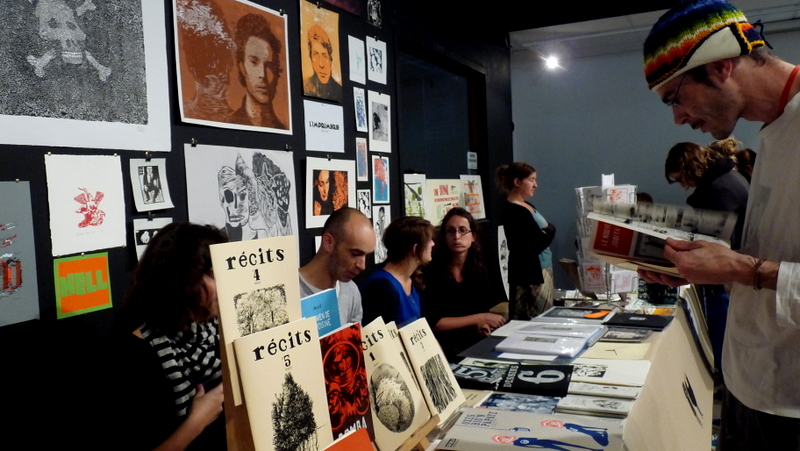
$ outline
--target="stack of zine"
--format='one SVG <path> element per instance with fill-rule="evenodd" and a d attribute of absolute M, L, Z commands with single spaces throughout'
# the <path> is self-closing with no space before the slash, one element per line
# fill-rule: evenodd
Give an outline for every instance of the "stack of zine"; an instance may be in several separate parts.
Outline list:
<path fill-rule="evenodd" d="M 478 390 L 487 390 L 546 396 L 561 397 L 567 395 L 572 373 L 572 365 L 534 365 L 514 364 L 492 367 L 487 367 L 459 364 L 449 364 L 459 385 L 463 388 Z"/>
<path fill-rule="evenodd" d="M 604 328 L 602 324 L 562 323 L 533 320 L 527 325 L 509 334 L 507 338 L 496 346 L 496 351 L 527 354 L 554 355 L 564 357 L 574 357 L 603 334 Z"/>
<path fill-rule="evenodd" d="M 568 390 L 569 394 L 558 401 L 555 412 L 608 417 L 615 418 L 626 418 L 642 388 L 649 370 L 650 362 L 645 360 L 627 360 L 579 359 L 573 360 L 573 376 Z"/>

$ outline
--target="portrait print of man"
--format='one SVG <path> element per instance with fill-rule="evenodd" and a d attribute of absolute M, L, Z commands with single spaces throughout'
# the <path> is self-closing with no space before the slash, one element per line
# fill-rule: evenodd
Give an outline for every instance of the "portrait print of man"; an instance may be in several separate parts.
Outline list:
<path fill-rule="evenodd" d="M 176 41 L 183 121 L 226 128 L 291 134 L 290 78 L 286 48 L 286 17 L 275 11 L 245 0 L 235 2 L 218 0 L 176 0 L 175 23 L 178 33 Z"/>
<path fill-rule="evenodd" d="M 389 192 L 387 168 L 388 163 L 388 159 L 377 157 L 373 157 L 373 180 L 374 184 L 373 189 L 373 203 L 385 203 L 389 202 Z"/>
<path fill-rule="evenodd" d="M 303 57 L 303 93 L 308 96 L 313 96 L 338 102 L 342 101 L 342 87 L 340 79 L 339 47 L 338 42 L 338 14 L 318 7 L 308 2 L 301 2 L 301 41 L 301 46 L 305 51 Z"/>
<path fill-rule="evenodd" d="M 256 14 L 248 14 L 238 19 L 235 36 L 236 50 L 236 65 L 239 81 L 246 89 L 246 93 L 239 108 L 230 116 L 229 121 L 233 123 L 274 128 L 287 128 L 276 115 L 272 103 L 275 97 L 278 80 L 281 75 L 280 57 L 281 53 L 281 43 L 272 31 L 270 25 L 263 16 Z"/>

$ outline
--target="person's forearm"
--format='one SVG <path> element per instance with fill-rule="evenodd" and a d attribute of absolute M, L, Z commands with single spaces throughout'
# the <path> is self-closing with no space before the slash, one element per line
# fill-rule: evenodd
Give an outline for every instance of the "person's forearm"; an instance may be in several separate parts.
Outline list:
<path fill-rule="evenodd" d="M 198 425 L 193 423 L 190 418 L 187 418 L 167 439 L 152 451 L 183 451 L 191 444 L 194 439 L 198 437 L 203 430 L 203 428 Z"/>
<path fill-rule="evenodd" d="M 434 331 L 438 332 L 459 329 L 478 325 L 479 319 L 479 314 L 474 314 L 472 315 L 457 317 L 445 317 L 440 319 L 434 327 Z"/>

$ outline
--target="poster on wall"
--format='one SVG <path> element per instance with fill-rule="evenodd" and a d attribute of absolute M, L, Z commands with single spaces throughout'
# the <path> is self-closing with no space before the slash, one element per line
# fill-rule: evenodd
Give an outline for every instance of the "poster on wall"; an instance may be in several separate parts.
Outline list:
<path fill-rule="evenodd" d="M 383 235 L 386 228 L 391 221 L 391 209 L 389 205 L 380 205 L 378 206 L 373 206 L 373 212 L 372 217 L 374 230 L 376 235 L 376 243 L 374 251 L 374 264 L 381 264 L 386 258 L 386 248 L 383 242 Z"/>
<path fill-rule="evenodd" d="M 332 160 L 308 157 L 306 167 L 306 228 L 322 227 L 330 215 L 335 211 L 347 206 L 356 208 L 355 162 L 351 160 Z"/>
<path fill-rule="evenodd" d="M 213 225 L 225 229 L 231 242 L 296 234 L 298 230 L 297 215 L 297 193 L 292 152 L 219 146 L 185 144 L 185 153 L 188 213 L 190 222 Z"/>
<path fill-rule="evenodd" d="M 3 94 L 0 111 L 0 144 L 164 151 L 169 151 L 171 146 L 164 3 L 144 0 L 133 1 L 91 1 L 39 0 L 3 2 L 0 14 L 5 34 L 0 41 L 0 90 Z"/>
<path fill-rule="evenodd" d="M 426 217 L 434 226 L 438 226 L 444 217 L 450 209 L 460 206 L 460 195 L 461 181 L 458 179 L 426 179 L 427 191 Z"/>
<path fill-rule="evenodd" d="M 508 273 L 508 265 L 510 252 L 508 246 L 508 244 L 503 225 L 498 226 L 498 258 L 501 277 L 506 296 L 506 298 L 510 300 L 510 291 Z"/>
<path fill-rule="evenodd" d="M 356 137 L 356 152 L 357 174 L 357 181 L 369 181 L 369 166 L 367 148 L 367 139 Z"/>
<path fill-rule="evenodd" d="M 339 15 L 334 12 L 327 10 L 305 0 L 299 0 L 300 8 L 300 35 L 301 63 L 304 95 L 340 102 L 342 97 L 341 55 L 339 41 Z"/>
<path fill-rule="evenodd" d="M 304 100 L 305 126 L 306 150 L 313 151 L 318 151 L 344 153 L 344 143 L 343 110 L 342 106 L 306 100 Z"/>
<path fill-rule="evenodd" d="M 369 147 L 371 151 L 387 152 L 391 152 L 391 100 L 390 96 L 373 91 L 368 91 L 369 137 Z"/>
<path fill-rule="evenodd" d="M 425 218 L 425 204 L 427 188 L 425 174 L 404 174 L 404 203 L 406 216 L 416 216 Z"/>
<path fill-rule="evenodd" d="M 373 203 L 389 203 L 390 199 L 389 184 L 389 161 L 388 157 L 372 156 L 373 197 Z"/>
<path fill-rule="evenodd" d="M 78 155 L 46 155 L 45 160 L 50 218 L 50 226 L 53 257 L 114 247 L 120 247 L 126 245 L 125 226 L 125 202 L 123 192 L 122 170 L 119 156 Z"/>
<path fill-rule="evenodd" d="M 365 48 L 364 40 L 348 35 L 349 66 L 350 74 L 350 80 L 362 84 L 366 84 L 366 71 Z"/>
<path fill-rule="evenodd" d="M 365 91 L 363 88 L 354 87 L 354 107 L 356 127 L 356 131 L 365 133 L 369 132 L 367 116 L 367 107 Z"/>
<path fill-rule="evenodd" d="M 258 4 L 244 0 L 225 1 L 217 0 L 173 0 L 175 37 L 179 102 L 183 122 L 226 128 L 286 134 L 292 134 L 290 75 L 287 47 L 288 37 L 287 16 Z"/>
<path fill-rule="evenodd" d="M 108 261 L 108 253 L 99 253 L 55 259 L 53 264 L 56 301 L 56 311 L 57 319 L 61 319 L 110 308 L 112 307 L 112 300 L 109 276 Z"/>
<path fill-rule="evenodd" d="M 30 189 L 30 184 L 26 180 L 17 182 L 0 182 L 0 327 L 38 318 L 40 314 L 32 213 Z"/>
<path fill-rule="evenodd" d="M 460 175 L 460 179 L 462 184 L 461 191 L 462 197 L 461 202 L 461 206 L 469 212 L 476 219 L 483 219 L 486 217 L 484 200 L 483 195 L 481 179 L 479 175 Z"/>
<path fill-rule="evenodd" d="M 144 159 L 130 159 L 130 176 L 131 180 L 133 197 L 136 208 L 139 212 L 173 208 L 166 172 L 166 158 L 148 160 Z"/>
<path fill-rule="evenodd" d="M 139 218 L 133 220 L 133 225 L 134 241 L 137 255 L 137 259 L 141 259 L 149 243 L 162 228 L 173 222 L 173 218 L 154 218 L 138 219 Z"/>
<path fill-rule="evenodd" d="M 369 23 L 376 27 L 381 28 L 382 26 L 382 19 L 381 0 L 367 0 L 367 19 Z"/>
<path fill-rule="evenodd" d="M 387 81 L 387 68 L 388 60 L 386 50 L 386 43 L 368 36 L 367 35 L 366 41 L 368 65 L 367 66 L 367 75 L 369 80 L 386 85 Z"/>
<path fill-rule="evenodd" d="M 366 217 L 371 219 L 372 217 L 371 190 L 367 189 L 357 189 L 357 207 L 359 211 L 363 213 Z"/>

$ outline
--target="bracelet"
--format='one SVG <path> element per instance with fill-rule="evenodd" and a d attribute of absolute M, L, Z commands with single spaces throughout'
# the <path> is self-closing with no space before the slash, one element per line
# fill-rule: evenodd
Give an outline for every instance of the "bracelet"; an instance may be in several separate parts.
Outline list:
<path fill-rule="evenodd" d="M 763 264 L 766 261 L 763 259 L 757 259 L 754 264 L 754 278 L 753 289 L 757 291 L 761 289 L 762 288 L 759 274 L 759 269 Z"/>

